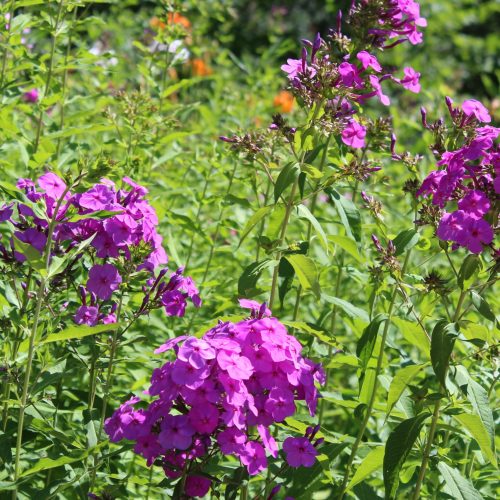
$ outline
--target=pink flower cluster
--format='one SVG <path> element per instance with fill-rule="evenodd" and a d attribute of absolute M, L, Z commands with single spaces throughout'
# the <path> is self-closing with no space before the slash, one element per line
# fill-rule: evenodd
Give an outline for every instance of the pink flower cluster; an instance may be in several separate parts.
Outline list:
<path fill-rule="evenodd" d="M 363 103 L 374 96 L 384 105 L 390 105 L 390 99 L 383 91 L 381 83 L 389 79 L 415 94 L 420 92 L 419 73 L 410 67 L 404 67 L 402 78 L 395 77 L 390 73 L 384 71 L 376 56 L 368 50 L 382 45 L 381 40 L 398 37 L 398 41 L 391 46 L 408 39 L 412 43 L 420 43 L 421 37 L 415 26 L 425 26 L 425 20 L 419 16 L 419 5 L 411 0 L 387 1 L 380 11 L 376 29 L 367 30 L 371 36 L 360 45 L 366 50 L 359 50 L 355 53 L 346 53 L 338 59 L 339 39 L 342 39 L 340 17 L 337 31 L 332 30 L 325 41 L 318 33 L 313 43 L 305 39 L 301 59 L 289 59 L 281 68 L 287 75 L 293 90 L 299 99 L 309 103 L 319 102 L 326 98 L 328 102 L 328 110 L 341 125 L 341 139 L 347 145 L 354 148 L 365 147 L 366 127 L 353 118 L 356 113 L 355 106 Z M 353 13 L 361 14 L 370 1 L 362 1 L 352 8 Z M 380 41 L 375 44 L 373 38 Z"/>
<path fill-rule="evenodd" d="M 372 44 L 377 46 L 388 48 L 408 40 L 413 46 L 422 43 L 423 39 L 422 33 L 418 31 L 418 28 L 427 26 L 427 20 L 420 16 L 420 5 L 413 0 L 387 0 L 384 2 L 378 2 L 379 6 L 378 10 L 376 14 L 378 18 L 378 25 L 369 29 L 368 33 L 373 36 Z M 358 15 L 364 15 L 366 8 L 372 8 L 373 0 L 358 0 L 352 3 L 351 12 L 353 13 L 357 11 Z M 394 40 L 390 45 L 386 45 L 388 40 Z"/>
<path fill-rule="evenodd" d="M 187 464 L 190 474 L 199 471 L 201 465 L 195 461 L 218 452 L 237 457 L 252 476 L 267 468 L 267 454 L 277 458 L 278 446 L 271 432 L 271 426 L 295 414 L 297 401 L 304 400 L 311 414 L 315 413 L 319 394 L 314 382 L 325 383 L 322 367 L 301 356 L 302 346 L 266 308 L 252 301 L 241 300 L 242 306 L 252 308 L 251 317 L 236 323 L 221 322 L 200 338 L 182 336 L 170 340 L 154 352 L 161 353 L 174 350 L 175 359 L 154 370 L 147 395 L 159 397 L 146 406 L 134 409 L 141 399 L 135 397 L 123 404 L 105 423 L 105 429 L 113 443 L 125 438 L 136 442 L 134 451 L 146 458 L 148 464 L 161 463 L 168 478 L 178 478 Z M 309 439 L 286 440 L 284 450 L 291 466 L 311 466 L 317 453 Z"/>
<path fill-rule="evenodd" d="M 168 315 L 183 315 L 188 296 L 199 306 L 200 302 L 196 288 L 190 278 L 185 278 L 178 272 L 173 274 L 169 283 L 159 283 L 154 274 L 156 267 L 167 263 L 167 255 L 162 245 L 162 238 L 157 231 L 158 219 L 154 209 L 145 198 L 148 190 L 124 176 L 122 188 L 118 188 L 112 181 L 105 179 L 84 192 L 73 193 L 63 180 L 54 173 L 47 173 L 38 178 L 36 185 L 31 179 L 19 179 L 17 187 L 24 191 L 27 202 L 16 202 L 17 217 L 14 217 L 14 202 L 0 209 L 0 221 L 9 221 L 15 229 L 7 247 L 0 244 L 0 258 L 5 261 L 24 262 L 26 258 L 16 241 L 29 245 L 41 254 L 46 250 L 50 220 L 56 221 L 52 236 L 51 257 L 64 258 L 80 248 L 84 249 L 72 257 L 68 263 L 69 269 L 81 261 L 84 253 L 88 254 L 92 263 L 85 286 L 79 287 L 83 305 L 76 311 L 75 323 L 91 325 L 115 322 L 115 304 L 109 302 L 124 280 L 118 268 L 125 267 L 128 275 L 144 270 L 151 276 L 148 285 L 155 283 L 156 304 L 164 306 Z M 151 293 L 145 286 L 144 291 L 150 299 Z M 160 273 L 162 279 L 165 275 L 165 270 Z M 143 313 L 148 308 L 144 304 Z"/>
<path fill-rule="evenodd" d="M 500 185 L 500 151 L 495 141 L 500 134 L 500 129 L 487 125 L 480 125 L 492 121 L 488 111 L 480 102 L 472 99 L 464 102 L 460 108 L 453 108 L 451 99 L 447 98 L 448 107 L 456 129 L 467 129 L 461 148 L 443 152 L 437 165 L 442 168 L 432 171 L 423 182 L 417 193 L 420 196 L 432 195 L 431 203 L 442 209 L 453 208 L 450 212 L 444 211 L 437 229 L 437 236 L 442 240 L 452 241 L 455 247 L 462 246 L 474 253 L 481 253 L 485 247 L 492 244 L 498 220 Z"/>

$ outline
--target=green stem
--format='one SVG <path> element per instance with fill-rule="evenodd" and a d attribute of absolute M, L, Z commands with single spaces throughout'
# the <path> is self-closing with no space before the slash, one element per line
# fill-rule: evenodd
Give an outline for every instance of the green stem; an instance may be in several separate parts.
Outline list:
<path fill-rule="evenodd" d="M 64 2 L 64 0 L 60 0 L 55 23 L 54 28 L 54 32 L 52 37 L 48 71 L 45 86 L 43 97 L 44 99 L 46 97 L 50 88 L 53 72 L 55 50 L 56 46 L 57 32 L 62 13 Z M 43 126 L 43 114 L 44 112 L 42 108 L 39 114 L 33 152 L 34 155 L 37 152 L 39 145 L 40 138 Z"/>
<path fill-rule="evenodd" d="M 281 246 L 285 239 L 287 228 L 289 221 L 298 184 L 298 177 L 293 184 L 289 199 L 286 206 L 285 212 L 285 216 L 283 221 L 279 238 L 279 246 Z M 272 310 L 275 298 L 278 279 L 279 264 L 282 254 L 281 252 L 278 252 L 277 259 L 277 263 L 274 268 L 272 280 L 271 290 L 269 302 L 269 308 Z"/>
<path fill-rule="evenodd" d="M 209 183 L 210 176 L 213 170 L 211 167 L 206 178 L 199 202 L 198 207 L 195 219 L 195 227 L 199 226 L 199 221 L 203 204 L 203 201 L 205 198 Z M 185 263 L 185 268 L 187 269 L 189 265 L 192 255 L 193 247 L 194 249 L 195 232 L 193 232 L 191 239 L 187 257 Z"/>
<path fill-rule="evenodd" d="M 338 297 L 342 280 L 344 261 L 344 254 L 342 254 L 338 269 L 334 295 L 336 297 Z M 333 304 L 331 315 L 330 331 L 332 336 L 335 335 L 336 324 L 337 316 L 337 306 Z M 326 403 L 324 399 L 321 399 L 319 411 L 318 422 L 321 426 L 323 420 L 325 407 Z M 326 369 L 325 385 L 325 389 L 328 390 L 328 384 L 331 374 L 331 369 Z M 333 346 L 329 344 L 328 349 L 327 361 L 329 362 L 332 356 L 333 352 Z"/>
<path fill-rule="evenodd" d="M 436 401 L 434 408 L 432 419 L 424 450 L 424 451 L 418 477 L 413 496 L 413 500 L 418 500 L 423 482 L 425 477 L 431 450 L 439 418 L 442 398 L 441 398 Z M 453 319 L 454 322 L 457 322 L 463 305 L 464 300 L 467 294 L 467 290 L 462 290 L 460 294 L 459 298 Z M 446 387 L 442 385 L 441 389 L 446 393 Z M 444 377 L 446 380 L 446 372 Z"/>
<path fill-rule="evenodd" d="M 206 264 L 202 280 L 200 285 L 203 285 L 207 277 L 214 254 L 217 243 L 217 241 L 222 223 L 225 208 L 223 204 L 220 210 L 216 228 L 211 248 L 210 247 L 209 257 Z M 235 165 L 230 175 L 228 187 L 227 187 L 223 202 L 225 202 L 225 199 L 229 194 L 232 187 L 237 167 L 237 163 L 235 161 Z"/>
<path fill-rule="evenodd" d="M 300 304 L 302 292 L 303 290 L 302 285 L 299 284 L 297 291 L 296 299 L 294 308 L 293 317 L 293 321 L 296 321 Z M 321 160 L 319 167 L 319 171 L 322 172 L 324 168 L 324 166 L 327 156 L 329 144 L 331 139 L 332 135 L 329 135 L 325 144 Z M 311 206 L 310 211 L 313 216 L 316 208 L 317 201 L 319 193 L 317 191 L 320 183 L 319 180 L 316 184 L 315 193 L 311 201 Z M 308 224 L 307 235 L 306 240 L 309 245 L 311 239 L 313 226 L 309 220 Z"/>
<path fill-rule="evenodd" d="M 71 30 L 68 39 L 68 43 L 65 56 L 62 89 L 61 101 L 60 105 L 61 107 L 60 116 L 59 131 L 63 130 L 64 126 L 65 114 L 65 110 L 66 92 L 68 76 L 68 62 L 69 58 L 73 32 Z M 62 138 L 60 136 L 57 141 L 56 154 L 56 158 L 59 158 Z M 76 5 L 73 12 L 72 27 L 74 27 L 76 20 L 78 8 Z"/>
<path fill-rule="evenodd" d="M 3 53 L 2 60 L 1 71 L 0 84 L 0 88 L 4 89 L 3 88 L 5 75 L 9 44 L 11 29 L 13 21 L 14 7 L 15 3 L 14 0 L 11 0 L 9 12 L 9 20 L 8 24 L 7 35 L 5 43 L 5 49 Z"/>
<path fill-rule="evenodd" d="M 339 500 L 343 498 L 348 484 L 350 473 L 356 454 L 366 429 L 374 407 L 378 385 L 378 379 L 381 372 L 385 345 L 399 289 L 399 282 L 397 281 L 394 285 L 393 293 L 392 294 L 381 340 L 380 348 L 375 371 L 373 388 L 370 397 L 363 420 L 355 441 L 351 450 L 343 480 L 338 497 Z M 411 248 L 407 253 L 400 276 L 404 276 L 409 260 L 411 253 Z"/>
<path fill-rule="evenodd" d="M 264 232 L 265 224 L 265 220 L 263 219 L 260 224 L 260 227 L 258 233 L 258 237 L 256 255 L 255 259 L 256 263 L 259 260 L 261 247 L 260 242 L 260 240 Z M 270 180 L 268 177 L 267 181 L 266 192 L 265 190 L 264 201 L 263 206 L 267 206 L 268 201 L 272 184 L 272 177 Z"/>
<path fill-rule="evenodd" d="M 44 250 L 45 262 L 45 276 L 41 276 L 40 283 L 37 291 L 33 325 L 30 333 L 27 364 L 23 383 L 21 401 L 19 409 L 16 446 L 14 472 L 14 481 L 18 480 L 19 476 L 20 454 L 22 442 L 25 411 L 29 392 L 29 384 L 32 367 L 36 339 L 39 325 L 41 308 L 45 295 L 45 290 L 49 268 L 52 245 L 53 235 L 57 222 L 58 213 L 62 203 L 71 186 L 68 186 L 56 204 L 52 218 L 49 224 L 46 246 Z M 17 498 L 17 487 L 13 491 L 13 499 Z"/>

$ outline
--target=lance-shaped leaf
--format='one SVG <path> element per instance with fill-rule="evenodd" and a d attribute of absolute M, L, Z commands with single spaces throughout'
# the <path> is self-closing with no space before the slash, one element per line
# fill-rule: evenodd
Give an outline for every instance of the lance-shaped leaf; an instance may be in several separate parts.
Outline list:
<path fill-rule="evenodd" d="M 361 482 L 370 475 L 377 470 L 382 467 L 385 450 L 385 446 L 378 446 L 370 451 L 357 468 L 355 473 L 349 484 L 347 489 L 351 489 L 357 484 Z"/>
<path fill-rule="evenodd" d="M 274 188 L 274 199 L 276 204 L 281 195 L 285 190 L 286 188 L 294 183 L 298 177 L 300 173 L 300 166 L 296 163 L 288 163 L 281 171 L 276 181 Z"/>
<path fill-rule="evenodd" d="M 461 475 L 459 471 L 449 466 L 443 462 L 439 462 L 438 468 L 444 480 L 447 493 L 455 500 L 482 500 L 483 498 L 481 495 L 468 480 Z"/>
<path fill-rule="evenodd" d="M 357 344 L 356 351 L 357 356 L 360 358 L 363 368 L 367 366 L 370 359 L 372 355 L 375 345 L 379 329 L 381 324 L 385 318 L 383 315 L 379 315 L 370 322 L 370 323 L 364 330 L 362 335 Z"/>
<path fill-rule="evenodd" d="M 406 420 L 402 422 L 393 430 L 388 439 L 386 444 L 383 465 L 383 470 L 385 490 L 385 496 L 387 500 L 395 499 L 399 483 L 399 473 L 407 457 L 420 433 L 423 423 L 429 414 L 421 414 L 417 416 Z"/>
<path fill-rule="evenodd" d="M 456 339 L 458 334 L 456 323 L 447 323 L 446 320 L 440 320 L 435 325 L 432 333 L 431 342 L 431 360 L 434 371 L 439 381 L 443 387 L 445 387 L 446 375 L 448 370 L 450 358 L 454 345 Z"/>
<path fill-rule="evenodd" d="M 241 245 L 252 229 L 269 213 L 273 210 L 274 206 L 273 205 L 269 205 L 260 208 L 251 216 L 242 232 L 239 245 Z"/>
<path fill-rule="evenodd" d="M 427 364 L 411 365 L 399 369 L 391 382 L 387 400 L 387 418 L 391 412 L 394 406 L 398 401 L 406 388 L 415 377 Z"/>
<path fill-rule="evenodd" d="M 409 229 L 407 230 L 401 231 L 393 241 L 396 249 L 396 256 L 400 255 L 406 251 L 410 249 L 418 243 L 420 236 L 418 232 L 414 229 Z"/>
<path fill-rule="evenodd" d="M 346 231 L 346 234 L 357 241 L 360 241 L 361 237 L 361 218 L 358 210 L 351 200 L 349 200 L 333 189 L 329 189 L 327 192 L 334 203 L 342 223 Z"/>
<path fill-rule="evenodd" d="M 477 275 L 482 268 L 482 264 L 480 256 L 472 254 L 465 258 L 459 271 L 457 280 L 459 287 L 463 290 L 467 289 L 474 281 Z"/>
<path fill-rule="evenodd" d="M 284 256 L 292 266 L 304 290 L 312 290 L 315 295 L 319 298 L 321 292 L 318 280 L 318 274 L 316 266 L 312 259 L 302 254 L 290 254 Z"/>
<path fill-rule="evenodd" d="M 321 225 L 314 215 L 310 211 L 305 205 L 301 204 L 297 206 L 297 214 L 298 218 L 307 220 L 311 225 L 314 229 L 319 238 L 321 244 L 328 254 L 328 241 L 325 233 Z"/>

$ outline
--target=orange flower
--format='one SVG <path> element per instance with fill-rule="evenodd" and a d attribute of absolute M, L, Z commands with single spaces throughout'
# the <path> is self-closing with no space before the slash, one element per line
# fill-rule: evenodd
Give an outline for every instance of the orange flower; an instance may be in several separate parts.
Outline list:
<path fill-rule="evenodd" d="M 282 113 L 290 113 L 293 108 L 294 98 L 291 92 L 285 90 L 281 90 L 275 97 L 273 101 L 273 105 Z"/>
<path fill-rule="evenodd" d="M 150 19 L 150 26 L 154 29 L 158 31 L 159 31 L 163 30 L 166 26 L 167 25 L 156 16 L 155 16 Z"/>
<path fill-rule="evenodd" d="M 200 58 L 196 58 L 191 61 L 192 71 L 193 75 L 198 76 L 208 76 L 212 74 L 213 72 L 212 68 L 206 64 L 204 60 Z"/>
<path fill-rule="evenodd" d="M 187 18 L 176 12 L 174 13 L 169 13 L 167 17 L 168 23 L 176 24 L 180 24 L 181 25 L 186 29 L 190 29 L 191 25 L 190 21 Z"/>

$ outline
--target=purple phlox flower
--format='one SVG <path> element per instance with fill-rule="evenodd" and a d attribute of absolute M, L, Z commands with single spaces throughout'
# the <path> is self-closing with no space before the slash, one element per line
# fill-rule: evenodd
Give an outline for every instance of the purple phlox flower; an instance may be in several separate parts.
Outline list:
<path fill-rule="evenodd" d="M 122 279 L 117 269 L 111 264 L 105 264 L 101 265 L 94 265 L 89 272 L 89 278 L 87 282 L 87 289 L 92 292 L 100 299 L 105 300 L 109 300 L 113 292 L 118 289 L 122 281 Z"/>
<path fill-rule="evenodd" d="M 13 208 L 12 210 L 13 203 L 9 203 L 11 204 L 5 204 L 2 206 L 0 206 L 0 222 L 4 222 L 10 220 L 11 217 L 13 213 Z"/>
<path fill-rule="evenodd" d="M 491 122 L 491 117 L 486 107 L 480 102 L 474 99 L 464 101 L 462 105 L 462 109 L 465 115 L 469 117 L 473 116 L 480 122 L 487 123 Z"/>
<path fill-rule="evenodd" d="M 281 422 L 290 416 L 294 414 L 296 410 L 294 400 L 294 396 L 292 392 L 283 388 L 275 387 L 270 391 L 268 399 L 265 406 L 266 410 L 271 413 L 276 422 Z"/>
<path fill-rule="evenodd" d="M 115 192 L 105 185 L 97 184 L 86 192 L 81 194 L 78 199 L 78 202 L 81 207 L 92 210 L 109 210 L 115 208 L 114 201 L 115 203 Z"/>
<path fill-rule="evenodd" d="M 276 442 L 274 438 L 271 434 L 268 427 L 262 425 L 258 425 L 257 428 L 262 441 L 264 445 L 266 450 L 276 459 L 278 455 L 278 447 Z"/>
<path fill-rule="evenodd" d="M 361 51 L 356 55 L 357 59 L 361 61 L 362 70 L 366 70 L 368 68 L 372 68 L 374 71 L 379 72 L 383 69 L 382 68 L 377 59 L 377 58 L 366 51 Z"/>
<path fill-rule="evenodd" d="M 229 353 L 223 350 L 217 354 L 217 361 L 220 368 L 227 371 L 230 377 L 236 380 L 248 380 L 254 371 L 249 359 L 236 353 Z"/>
<path fill-rule="evenodd" d="M 184 415 L 166 415 L 161 424 L 161 431 L 158 436 L 158 440 L 163 447 L 167 449 L 171 449 L 186 450 L 192 444 L 192 437 L 195 432 L 195 430 L 190 423 L 188 417 Z"/>
<path fill-rule="evenodd" d="M 482 252 L 483 248 L 483 244 L 488 245 L 493 241 L 494 233 L 492 228 L 488 222 L 483 219 L 469 217 L 466 218 L 463 231 L 458 242 L 461 246 L 465 246 L 467 248 L 473 253 L 477 254 Z"/>
<path fill-rule="evenodd" d="M 227 455 L 233 455 L 240 454 L 244 450 L 244 446 L 247 440 L 246 435 L 244 432 L 236 428 L 228 428 L 220 432 L 217 436 L 217 441 L 222 452 Z"/>
<path fill-rule="evenodd" d="M 377 76 L 373 75 L 369 75 L 369 79 L 370 83 L 374 90 L 375 94 L 380 99 L 381 103 L 387 106 L 390 104 L 390 100 L 388 96 L 383 93 L 379 78 Z M 364 97 L 366 97 L 370 96 L 370 94 L 369 94 Z"/>
<path fill-rule="evenodd" d="M 419 82 L 420 73 L 415 71 L 412 67 L 404 67 L 404 78 L 400 79 L 395 79 L 395 81 L 401 84 L 405 89 L 409 90 L 414 93 L 419 93 L 421 89 L 421 86 Z"/>
<path fill-rule="evenodd" d="M 196 368 L 201 368 L 205 366 L 208 360 L 214 359 L 216 356 L 216 351 L 209 343 L 201 339 L 190 337 L 182 345 L 179 350 L 178 359 L 189 363 Z"/>
<path fill-rule="evenodd" d="M 219 412 L 215 406 L 211 404 L 206 404 L 193 407 L 188 414 L 189 421 L 195 430 L 200 433 L 211 434 L 217 427 L 219 419 Z"/>
<path fill-rule="evenodd" d="M 459 210 L 452 213 L 445 213 L 442 217 L 439 225 L 436 232 L 437 236 L 442 240 L 457 241 L 461 238 L 465 224 L 466 215 L 464 211 Z"/>
<path fill-rule="evenodd" d="M 342 84 L 347 87 L 352 87 L 359 88 L 363 86 L 363 81 L 359 75 L 358 68 L 354 65 L 347 62 L 343 62 L 339 65 L 338 70 Z"/>
<path fill-rule="evenodd" d="M 55 174 L 51 172 L 49 172 L 39 177 L 37 182 L 40 188 L 50 197 L 57 200 L 61 197 L 67 188 L 67 186 L 63 180 Z"/>
<path fill-rule="evenodd" d="M 302 466 L 307 467 L 312 467 L 315 463 L 318 452 L 306 437 L 292 438 L 294 437 L 288 437 L 283 444 L 283 450 L 286 456 L 286 460 L 289 465 L 293 467 L 298 467 Z"/>
<path fill-rule="evenodd" d="M 134 448 L 134 452 L 143 456 L 146 460 L 147 466 L 151 466 L 157 457 L 161 455 L 164 450 L 162 446 L 158 442 L 157 436 L 153 434 L 148 434 L 143 436 L 138 436 L 136 444 Z"/>
<path fill-rule="evenodd" d="M 198 368 L 193 367 L 191 364 L 177 360 L 174 364 L 172 369 L 171 376 L 172 380 L 177 384 L 181 386 L 186 385 L 187 387 L 196 388 L 201 385 L 206 378 L 210 375 L 210 371 L 208 367 Z"/>
<path fill-rule="evenodd" d="M 355 120 L 351 120 L 341 133 L 342 140 L 345 144 L 354 148 L 362 148 L 365 146 L 366 128 Z"/>
<path fill-rule="evenodd" d="M 115 258 L 119 257 L 120 253 L 120 248 L 124 248 L 116 244 L 110 234 L 109 234 L 101 229 L 96 236 L 92 241 L 91 245 L 97 250 L 96 256 L 100 258 L 105 258 L 110 257 Z"/>
<path fill-rule="evenodd" d="M 259 313 L 262 306 L 259 302 L 253 300 L 247 299 L 239 299 L 239 303 L 240 307 L 247 309 L 251 309 L 252 313 Z M 267 316 L 271 316 L 271 311 L 266 305 L 264 310 L 263 315 Z"/>
<path fill-rule="evenodd" d="M 491 205 L 489 200 L 486 194 L 480 191 L 476 190 L 472 190 L 467 193 L 458 203 L 458 208 L 474 218 L 479 219 L 489 211 Z"/>
<path fill-rule="evenodd" d="M 244 451 L 240 455 L 240 459 L 242 464 L 246 466 L 249 474 L 252 475 L 256 475 L 267 467 L 267 461 L 264 449 L 261 444 L 255 441 L 251 441 L 245 444 Z"/>
<path fill-rule="evenodd" d="M 203 497 L 207 494 L 210 489 L 211 484 L 211 480 L 203 476 L 197 475 L 188 475 L 186 479 L 185 492 L 188 497 L 197 497 L 195 498 Z"/>
<path fill-rule="evenodd" d="M 17 231 L 13 234 L 17 239 L 23 242 L 32 246 L 42 254 L 44 250 L 47 242 L 47 236 L 42 232 L 35 228 L 29 228 L 23 231 Z"/>
<path fill-rule="evenodd" d="M 35 88 L 30 90 L 23 93 L 22 97 L 25 102 L 34 103 L 38 102 L 39 97 L 39 93 L 38 89 Z"/>
<path fill-rule="evenodd" d="M 97 322 L 98 312 L 98 308 L 93 306 L 89 306 L 82 305 L 78 309 L 74 317 L 75 323 L 79 325 L 85 324 L 90 326 L 94 326 Z"/>
<path fill-rule="evenodd" d="M 188 338 L 186 335 L 182 335 L 184 336 L 181 336 L 170 339 L 165 343 L 161 345 L 161 346 L 154 350 L 154 353 L 157 354 L 162 353 L 171 349 L 180 342 Z"/>
<path fill-rule="evenodd" d="M 138 226 L 137 222 L 128 214 L 121 214 L 105 220 L 104 224 L 104 228 L 111 236 L 115 244 L 128 244 L 133 243 L 134 239 L 133 240 L 134 233 Z"/>
<path fill-rule="evenodd" d="M 161 301 L 162 305 L 164 305 L 167 316 L 176 316 L 180 317 L 184 316 L 186 307 L 186 300 L 184 294 L 183 294 L 177 290 L 171 290 L 165 292 L 162 296 Z"/>
<path fill-rule="evenodd" d="M 124 183 L 125 183 L 132 187 L 134 191 L 136 191 L 140 196 L 144 196 L 149 193 L 148 189 L 143 186 L 140 185 L 133 181 L 130 177 L 126 176 L 122 179 Z"/>

